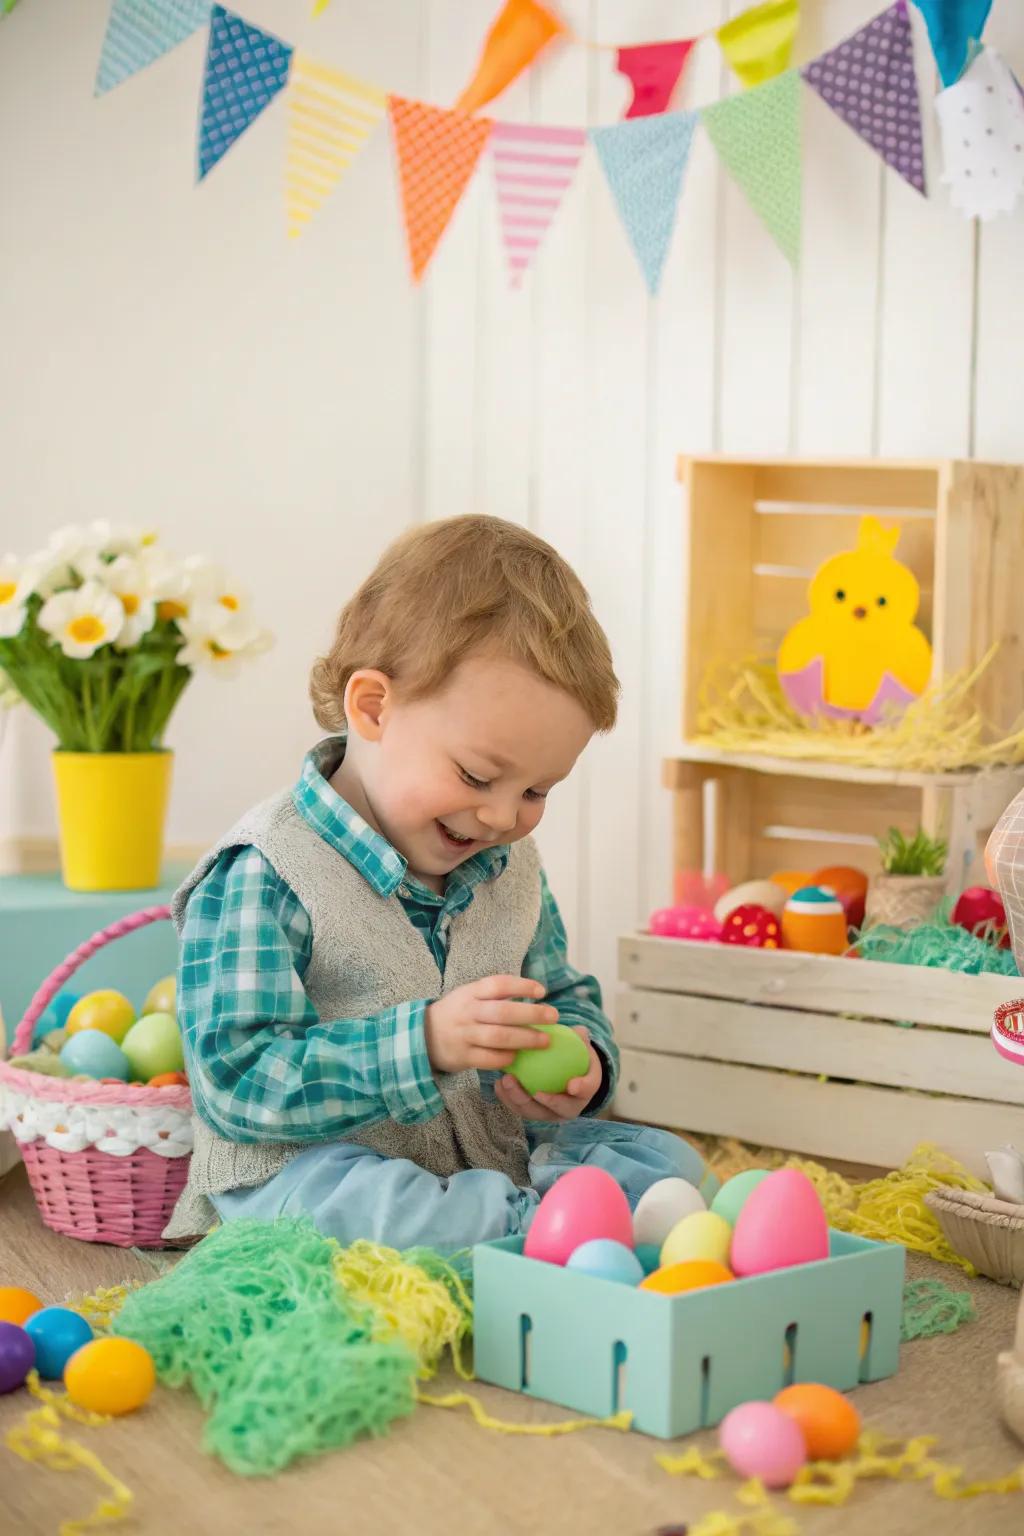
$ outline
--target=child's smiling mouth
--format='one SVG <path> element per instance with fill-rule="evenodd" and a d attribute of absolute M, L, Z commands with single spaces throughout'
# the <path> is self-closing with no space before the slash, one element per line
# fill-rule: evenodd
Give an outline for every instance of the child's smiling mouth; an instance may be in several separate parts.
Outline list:
<path fill-rule="evenodd" d="M 438 819 L 436 824 L 446 843 L 449 847 L 464 850 L 473 845 L 476 840 L 454 832 Z"/>

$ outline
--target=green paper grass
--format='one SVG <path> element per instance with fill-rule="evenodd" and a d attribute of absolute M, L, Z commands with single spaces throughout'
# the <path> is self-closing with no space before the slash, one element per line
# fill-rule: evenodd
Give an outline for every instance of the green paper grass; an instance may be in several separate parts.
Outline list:
<path fill-rule="evenodd" d="M 953 1332 L 965 1323 L 976 1319 L 976 1310 L 970 1292 L 955 1292 L 942 1281 L 933 1279 L 921 1279 L 907 1282 L 904 1288 L 901 1327 L 901 1340 L 907 1341 Z"/>
<path fill-rule="evenodd" d="M 1012 950 L 1001 948 L 946 920 L 923 925 L 908 931 L 882 924 L 868 927 L 857 936 L 854 948 L 861 958 L 895 964 L 939 968 L 969 974 L 990 973 L 1009 976 L 1019 975 Z"/>
<path fill-rule="evenodd" d="M 238 1474 L 255 1475 L 275 1472 L 301 1456 L 348 1445 L 362 1434 L 383 1434 L 394 1419 L 413 1412 L 418 1361 L 401 1339 L 380 1337 L 373 1310 L 348 1298 L 334 1277 L 337 1245 L 320 1236 L 307 1220 L 282 1219 L 274 1223 L 232 1222 L 211 1233 L 165 1276 L 127 1295 L 113 1331 L 137 1341 L 151 1352 L 160 1381 L 171 1387 L 190 1385 L 208 1414 L 202 1445 Z"/>

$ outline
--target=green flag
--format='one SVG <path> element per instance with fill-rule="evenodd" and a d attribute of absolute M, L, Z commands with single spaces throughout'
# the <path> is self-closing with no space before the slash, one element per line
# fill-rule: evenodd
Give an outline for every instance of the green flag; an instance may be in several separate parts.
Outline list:
<path fill-rule="evenodd" d="M 789 261 L 795 266 L 799 257 L 801 214 L 800 83 L 797 71 L 792 69 L 767 82 L 703 108 L 700 115 L 718 155 Z"/>

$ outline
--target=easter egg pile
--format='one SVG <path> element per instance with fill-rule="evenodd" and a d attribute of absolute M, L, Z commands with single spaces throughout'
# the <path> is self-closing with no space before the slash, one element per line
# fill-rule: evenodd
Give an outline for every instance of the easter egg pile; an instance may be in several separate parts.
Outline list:
<path fill-rule="evenodd" d="M 868 878 L 858 869 L 835 866 L 814 873 L 782 871 L 768 879 L 748 881 L 727 891 L 715 904 L 713 911 L 697 906 L 679 905 L 654 912 L 648 928 L 653 936 L 703 942 L 714 942 L 768 950 L 785 948 L 840 956 L 848 950 L 848 930 L 863 923 Z"/>
<path fill-rule="evenodd" d="M 600 1168 L 585 1166 L 566 1173 L 544 1195 L 527 1231 L 524 1256 L 670 1296 L 829 1257 L 829 1234 L 826 1216 L 814 1186 L 799 1169 L 748 1170 L 727 1181 L 714 1197 L 710 1209 L 696 1187 L 679 1177 L 659 1180 L 646 1191 L 631 1214 L 625 1195 L 612 1177 Z M 643 1262 L 636 1249 L 657 1249 L 659 1263 L 652 1269 Z"/>
<path fill-rule="evenodd" d="M 140 1407 L 150 1396 L 155 1382 L 154 1362 L 146 1349 L 129 1339 L 114 1337 L 95 1338 L 89 1321 L 69 1306 L 46 1306 L 38 1296 L 22 1287 L 0 1286 L 0 1394 L 7 1394 L 23 1386 L 32 1369 L 44 1380 L 62 1381 L 69 1397 L 79 1407 L 99 1414 L 120 1415 Z"/>
<path fill-rule="evenodd" d="M 98 990 L 80 996 L 72 992 L 60 992 L 43 1014 L 35 1026 L 31 1052 L 11 1059 L 11 1066 L 52 1076 L 154 1087 L 187 1086 L 181 1038 L 175 1015 L 175 978 L 169 975 L 153 986 L 138 1015 L 130 1000 L 117 990 Z"/>

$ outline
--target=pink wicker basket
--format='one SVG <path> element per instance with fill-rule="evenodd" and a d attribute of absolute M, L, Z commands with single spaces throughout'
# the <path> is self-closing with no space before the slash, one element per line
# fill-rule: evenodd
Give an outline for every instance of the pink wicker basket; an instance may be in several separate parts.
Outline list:
<path fill-rule="evenodd" d="M 163 1247 L 162 1234 L 186 1180 L 191 1149 L 191 1095 L 187 1086 L 146 1087 L 53 1078 L 14 1067 L 0 1060 L 0 1129 L 9 1128 L 17 1139 L 43 1221 L 54 1230 L 80 1239 L 126 1247 Z M 96 933 L 71 954 L 39 989 L 15 1031 L 11 1055 L 29 1052 L 35 1023 L 58 992 L 87 959 L 114 940 L 171 915 L 167 906 L 153 906 L 127 917 Z"/>

